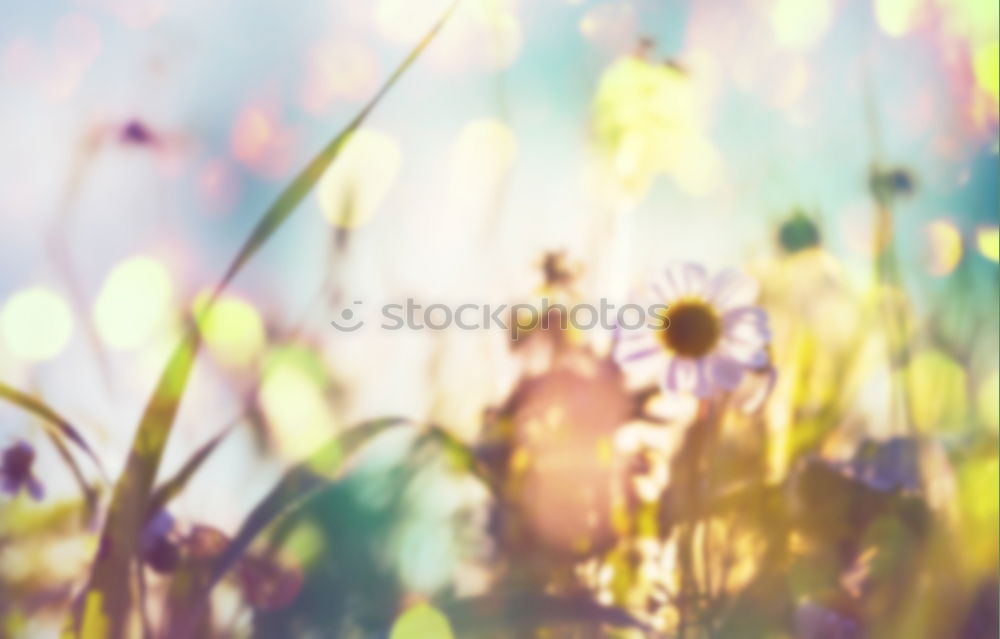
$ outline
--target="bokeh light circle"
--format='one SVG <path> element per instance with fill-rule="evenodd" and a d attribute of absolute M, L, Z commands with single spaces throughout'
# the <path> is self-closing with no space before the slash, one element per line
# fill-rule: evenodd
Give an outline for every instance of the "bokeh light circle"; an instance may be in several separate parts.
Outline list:
<path fill-rule="evenodd" d="M 26 361 L 35 362 L 53 359 L 63 351 L 69 342 L 73 331 L 73 317 L 69 306 L 59 294 L 47 288 L 39 286 L 21 290 L 10 297 L 4 305 L 0 317 L 0 333 L 9 352 L 17 358 Z"/>

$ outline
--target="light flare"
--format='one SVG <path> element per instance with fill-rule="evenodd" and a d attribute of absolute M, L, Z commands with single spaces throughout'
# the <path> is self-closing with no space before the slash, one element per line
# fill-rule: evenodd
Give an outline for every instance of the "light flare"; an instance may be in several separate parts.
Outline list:
<path fill-rule="evenodd" d="M 817 45 L 829 29 L 833 16 L 833 0 L 776 0 L 772 6 L 770 19 L 772 28 L 778 43 L 787 48 L 797 50 L 805 50 Z"/>
<path fill-rule="evenodd" d="M 395 620 L 389 635 L 389 639 L 453 639 L 454 635 L 449 620 L 441 611 L 426 603 L 420 603 L 410 607 Z"/>
<path fill-rule="evenodd" d="M 266 343 L 265 330 L 260 314 L 251 303 L 232 295 L 226 295 L 216 300 L 211 312 L 203 322 L 200 328 L 202 335 L 209 350 L 218 360 L 227 365 L 238 367 L 246 366 L 259 357 Z M 208 298 L 207 292 L 199 296 L 194 305 L 196 315 L 200 312 Z"/>
<path fill-rule="evenodd" d="M 982 226 L 976 230 L 976 241 L 977 247 L 981 254 L 988 259 L 995 262 L 1000 262 L 1000 229 L 996 226 Z"/>
<path fill-rule="evenodd" d="M 29 362 L 39 362 L 54 359 L 65 349 L 69 342 L 73 331 L 73 319 L 69 305 L 58 293 L 46 287 L 36 286 L 18 291 L 9 298 L 0 312 L 0 331 L 8 351 L 16 358 Z"/>
<path fill-rule="evenodd" d="M 172 297 L 172 283 L 166 268 L 158 261 L 150 257 L 140 256 L 127 259 L 116 265 L 106 277 L 93 308 L 94 324 L 99 336 L 111 348 L 121 350 L 133 349 L 144 344 L 164 325 L 164 320 L 168 316 Z"/>
<path fill-rule="evenodd" d="M 926 247 L 927 270 L 934 276 L 943 276 L 952 273 L 963 257 L 963 246 L 961 233 L 951 220 L 939 219 L 931 222 L 924 228 Z"/>
<path fill-rule="evenodd" d="M 327 170 L 317 185 L 317 194 L 322 212 L 329 223 L 335 226 L 350 228 L 362 225 L 371 218 L 382 204 L 394 184 L 401 165 L 401 152 L 398 144 L 390 134 L 371 128 L 362 128 L 355 132 L 345 144 L 337 160 Z"/>
<path fill-rule="evenodd" d="M 279 454 L 289 461 L 300 461 L 321 449 L 335 435 L 337 421 L 325 395 L 326 383 L 321 366 L 309 351 L 293 347 L 285 347 L 270 354 L 263 368 L 263 378 L 257 400 L 269 426 L 269 432 L 273 439 Z"/>

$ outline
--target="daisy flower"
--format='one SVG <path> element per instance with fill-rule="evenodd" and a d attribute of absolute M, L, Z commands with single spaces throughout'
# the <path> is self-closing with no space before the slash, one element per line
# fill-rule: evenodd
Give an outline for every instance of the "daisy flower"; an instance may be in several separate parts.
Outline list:
<path fill-rule="evenodd" d="M 666 392 L 689 393 L 697 397 L 706 397 L 716 392 L 735 390 L 747 370 L 760 369 L 768 364 L 767 345 L 770 338 L 765 312 L 753 304 L 758 291 L 756 282 L 738 270 L 725 270 L 711 278 L 702 266 L 692 263 L 679 263 L 666 268 L 650 282 L 644 296 L 649 304 L 664 304 L 667 309 L 641 329 L 620 331 L 614 350 L 615 360 L 628 372 L 629 367 L 654 363 L 662 389 Z"/>

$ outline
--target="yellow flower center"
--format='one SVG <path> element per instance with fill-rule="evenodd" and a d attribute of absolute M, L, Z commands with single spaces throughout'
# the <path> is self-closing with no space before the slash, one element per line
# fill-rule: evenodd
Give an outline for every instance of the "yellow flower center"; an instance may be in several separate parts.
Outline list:
<path fill-rule="evenodd" d="M 713 308 L 705 302 L 696 299 L 682 301 L 671 305 L 664 315 L 663 326 L 658 330 L 660 339 L 666 348 L 679 356 L 691 358 L 699 358 L 711 352 L 721 337 L 721 323 Z"/>

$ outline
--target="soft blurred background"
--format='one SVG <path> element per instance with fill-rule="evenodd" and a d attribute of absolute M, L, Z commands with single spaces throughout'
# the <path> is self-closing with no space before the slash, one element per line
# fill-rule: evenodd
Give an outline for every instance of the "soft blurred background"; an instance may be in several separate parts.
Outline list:
<path fill-rule="evenodd" d="M 219 295 L 201 329 L 204 342 L 156 475 L 160 485 L 224 432 L 168 505 L 149 516 L 136 550 L 149 562 L 125 636 L 456 637 L 983 637 L 996 636 L 998 372 L 998 6 L 978 0 L 783 0 L 711 1 L 465 0 L 352 136 L 297 209 Z M 28 447 L 41 499 L 15 489 L 0 502 L 0 636 L 56 637 L 100 557 L 100 532 L 144 409 L 191 315 L 201 309 L 271 202 L 320 149 L 355 116 L 452 3 L 443 0 L 283 3 L 255 0 L 80 0 L 5 4 L 0 33 L 0 378 L 22 401 L 0 404 L 0 448 Z M 427 304 L 624 300 L 656 270 L 681 259 L 754 276 L 770 323 L 772 379 L 748 411 L 621 380 L 607 330 L 516 340 L 507 331 L 386 331 L 372 321 L 356 333 L 339 333 L 328 322 L 357 300 L 367 313 L 408 296 Z M 317 499 L 275 519 L 218 586 L 198 628 L 177 626 L 177 576 L 234 535 L 293 464 L 308 460 L 325 485 Z M 335 473 L 314 453 L 356 424 L 387 417 L 407 422 L 373 437 Z M 43 402 L 86 440 L 103 469 L 37 412 L 25 409 L 25 397 Z M 532 424 L 555 411 L 572 433 L 540 436 Z M 695 435 L 709 421 L 713 435 L 691 450 Z M 2 471 L 24 469 L 8 454 Z"/>

